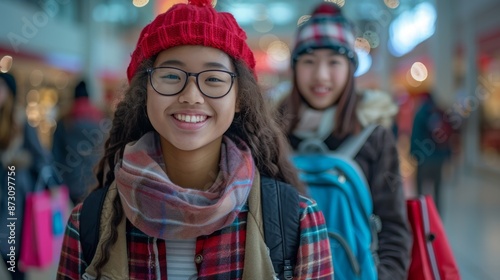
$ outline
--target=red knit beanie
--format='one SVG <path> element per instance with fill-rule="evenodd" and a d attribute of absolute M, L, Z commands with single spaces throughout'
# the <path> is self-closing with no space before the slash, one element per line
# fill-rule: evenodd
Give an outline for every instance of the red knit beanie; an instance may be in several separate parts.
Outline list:
<path fill-rule="evenodd" d="M 137 45 L 131 56 L 131 61 L 127 70 L 127 74 L 129 82 L 135 74 L 140 63 L 164 50 L 175 46 L 184 45 L 200 45 L 220 49 L 236 60 L 243 60 L 255 76 L 255 60 L 252 52 L 246 42 L 247 37 L 245 32 L 240 28 L 232 14 L 224 12 L 219 12 L 214 9 L 211 4 L 211 0 L 189 0 L 187 4 L 176 4 L 164 13 L 159 15 L 141 31 Z"/>

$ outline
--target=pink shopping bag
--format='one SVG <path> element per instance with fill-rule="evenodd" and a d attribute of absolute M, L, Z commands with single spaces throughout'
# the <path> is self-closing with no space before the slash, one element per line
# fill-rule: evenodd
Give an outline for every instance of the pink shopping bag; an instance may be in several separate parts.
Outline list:
<path fill-rule="evenodd" d="M 53 261 L 53 246 L 52 223 L 52 213 L 51 196 L 49 190 L 45 190 L 27 194 L 26 198 L 21 241 L 21 250 L 19 264 L 20 271 L 26 271 L 30 268 L 36 268 L 40 269 L 45 268 L 51 265 Z"/>
<path fill-rule="evenodd" d="M 64 185 L 47 189 L 28 194 L 25 203 L 25 212 L 23 222 L 20 259 L 20 270 L 26 271 L 31 268 L 42 269 L 48 267 L 59 260 L 64 234 L 65 225 L 69 215 L 69 192 L 67 186 Z"/>

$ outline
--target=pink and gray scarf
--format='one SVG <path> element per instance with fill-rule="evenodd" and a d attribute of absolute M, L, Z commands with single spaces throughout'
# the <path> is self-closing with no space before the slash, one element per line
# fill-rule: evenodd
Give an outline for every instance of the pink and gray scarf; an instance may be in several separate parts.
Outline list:
<path fill-rule="evenodd" d="M 129 144 L 125 147 L 122 164 L 116 164 L 115 175 L 118 190 L 125 214 L 132 224 L 148 235 L 163 239 L 188 239 L 210 234 L 231 224 L 247 201 L 254 175 L 254 163 L 248 146 L 242 142 L 237 144 L 227 137 L 223 138 L 221 152 L 220 171 L 213 185 L 206 191 L 184 188 L 176 185 L 170 180 L 162 167 L 164 163 L 161 148 L 158 137 L 153 131 L 142 136 L 137 142 Z"/>

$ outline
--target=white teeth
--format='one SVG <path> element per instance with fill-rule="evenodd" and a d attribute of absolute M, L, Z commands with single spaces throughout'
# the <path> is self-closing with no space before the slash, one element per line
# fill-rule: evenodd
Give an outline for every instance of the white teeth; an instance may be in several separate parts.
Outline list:
<path fill-rule="evenodd" d="M 328 87 L 316 87 L 315 86 L 314 91 L 319 92 L 326 92 L 330 90 Z"/>
<path fill-rule="evenodd" d="M 175 114 L 174 116 L 177 120 L 189 123 L 196 123 L 205 121 L 207 118 L 207 116 L 203 115 L 189 115 L 179 114 Z"/>

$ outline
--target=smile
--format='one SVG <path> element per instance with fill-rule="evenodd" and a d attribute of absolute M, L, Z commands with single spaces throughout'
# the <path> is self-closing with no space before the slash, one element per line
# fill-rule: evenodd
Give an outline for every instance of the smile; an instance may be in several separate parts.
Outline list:
<path fill-rule="evenodd" d="M 207 116 L 205 115 L 194 115 L 178 114 L 174 114 L 173 117 L 179 121 L 189 123 L 195 123 L 204 122 L 207 118 Z"/>
<path fill-rule="evenodd" d="M 320 94 L 325 94 L 330 92 L 331 88 L 322 86 L 317 86 L 313 88 L 313 92 Z"/>

